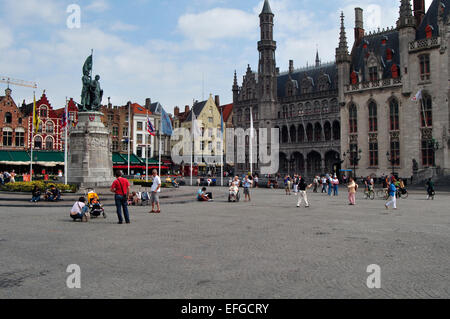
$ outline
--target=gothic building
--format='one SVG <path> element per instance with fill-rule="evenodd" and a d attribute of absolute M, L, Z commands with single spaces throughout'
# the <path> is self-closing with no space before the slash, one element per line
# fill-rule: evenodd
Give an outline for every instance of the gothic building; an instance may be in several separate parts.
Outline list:
<path fill-rule="evenodd" d="M 337 68 L 336 64 L 321 64 L 318 53 L 316 59 L 316 65 L 300 69 L 294 69 L 294 61 L 290 61 L 289 71 L 281 73 L 276 66 L 276 54 L 277 45 L 273 38 L 274 16 L 268 0 L 266 0 L 260 16 L 261 39 L 258 43 L 259 59 L 258 71 L 254 73 L 249 64 L 241 86 L 239 86 L 236 73 L 234 77 L 233 92 L 233 127 L 246 129 L 250 128 L 250 112 L 252 112 L 255 129 L 264 128 L 280 128 L 280 159 L 279 173 L 284 174 L 291 174 L 298 173 L 308 177 L 321 173 L 339 172 L 341 163 L 340 150 L 340 134 L 341 130 L 338 97 Z M 242 164 L 237 163 L 235 169 L 238 174 L 249 172 L 250 168 L 248 149 L 249 140 L 247 136 L 246 142 L 247 146 L 246 163 Z M 253 167 L 255 172 L 260 172 L 260 166 L 257 162 Z"/>
<path fill-rule="evenodd" d="M 450 22 L 448 13 L 450 9 L 450 0 L 434 0 L 426 13 L 424 0 L 415 0 L 413 9 L 410 0 L 401 0 L 399 16 L 396 27 L 384 29 L 374 33 L 366 33 L 364 29 L 363 12 L 361 8 L 355 8 L 355 42 L 349 54 L 343 15 L 341 19 L 341 29 L 339 46 L 336 51 L 340 113 L 342 122 L 341 143 L 345 168 L 357 169 L 357 176 L 395 174 L 401 177 L 410 177 L 414 174 L 428 173 L 433 174 L 445 174 L 450 165 L 448 136 L 449 132 L 449 58 Z"/>

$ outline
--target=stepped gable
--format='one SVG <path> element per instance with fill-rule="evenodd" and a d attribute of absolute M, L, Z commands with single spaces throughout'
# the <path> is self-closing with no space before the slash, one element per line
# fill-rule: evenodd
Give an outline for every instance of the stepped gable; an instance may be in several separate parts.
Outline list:
<path fill-rule="evenodd" d="M 362 75 L 362 82 L 369 81 L 364 71 L 367 63 L 367 59 L 372 52 L 374 53 L 383 68 L 383 79 L 392 78 L 392 74 L 391 69 L 393 64 L 400 65 L 399 44 L 399 34 L 397 30 L 391 30 L 373 34 L 365 35 L 358 46 L 353 49 L 352 56 L 351 72 L 354 71 Z M 388 50 L 389 48 L 392 53 L 392 60 L 387 60 Z"/>

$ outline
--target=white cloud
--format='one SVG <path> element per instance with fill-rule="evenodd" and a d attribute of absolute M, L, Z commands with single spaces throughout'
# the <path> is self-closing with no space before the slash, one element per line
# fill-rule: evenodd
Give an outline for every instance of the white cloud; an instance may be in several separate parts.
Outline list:
<path fill-rule="evenodd" d="M 86 7 L 86 8 L 88 11 L 101 12 L 107 11 L 110 7 L 108 2 L 105 0 L 94 0 L 91 4 Z"/>
<path fill-rule="evenodd" d="M 200 49 L 211 49 L 214 40 L 241 38 L 249 38 L 253 37 L 255 32 L 258 21 L 255 15 L 250 14 L 241 10 L 221 8 L 214 8 L 214 9 L 196 14 L 186 14 L 180 17 L 178 21 L 178 30 L 185 36 L 192 41 L 195 48 Z"/>
<path fill-rule="evenodd" d="M 1 23 L 0 24 L 0 49 L 5 49 L 9 47 L 13 44 L 13 35 L 11 29 Z"/>
<path fill-rule="evenodd" d="M 66 19 L 65 9 L 59 1 L 53 0 L 23 0 L 19 1 L 15 0 L 3 0 L 4 11 L 8 13 L 5 17 L 11 23 L 15 25 L 20 24 L 40 24 L 38 25 L 56 24 Z"/>
<path fill-rule="evenodd" d="M 111 31 L 135 31 L 139 29 L 139 27 L 135 25 L 127 24 L 120 21 L 116 21 L 118 22 L 113 23 L 110 28 Z"/>

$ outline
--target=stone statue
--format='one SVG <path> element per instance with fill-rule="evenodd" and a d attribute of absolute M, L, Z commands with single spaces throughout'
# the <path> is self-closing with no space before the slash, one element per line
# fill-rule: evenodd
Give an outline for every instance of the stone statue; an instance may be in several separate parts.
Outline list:
<path fill-rule="evenodd" d="M 81 104 L 78 105 L 80 112 L 96 111 L 100 111 L 103 95 L 103 90 L 101 90 L 100 83 L 99 84 L 100 76 L 96 75 L 95 80 L 92 80 L 92 75 L 93 57 L 91 54 L 87 59 L 83 67 L 83 73 L 82 82 L 83 86 L 81 96 Z"/>

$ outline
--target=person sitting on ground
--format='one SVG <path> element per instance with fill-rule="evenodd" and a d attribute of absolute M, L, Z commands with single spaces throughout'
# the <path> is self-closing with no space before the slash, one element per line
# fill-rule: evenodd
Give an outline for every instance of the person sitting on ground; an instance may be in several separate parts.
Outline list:
<path fill-rule="evenodd" d="M 175 188 L 179 188 L 179 183 L 177 182 L 177 178 L 174 178 L 172 182 L 172 186 Z"/>
<path fill-rule="evenodd" d="M 211 193 L 207 193 L 207 188 L 205 187 L 204 186 L 201 190 L 200 188 L 197 194 L 197 200 L 200 201 L 204 202 L 211 201 L 212 199 L 212 195 Z"/>
<path fill-rule="evenodd" d="M 134 206 L 135 206 L 139 205 L 140 201 L 138 194 L 136 192 L 132 192 L 131 197 L 133 207 Z"/>
<path fill-rule="evenodd" d="M 88 208 L 85 203 L 86 201 L 85 197 L 80 197 L 79 199 L 73 206 L 70 213 L 70 217 L 74 220 L 72 221 L 80 220 L 83 222 L 88 222 L 89 219 L 87 214 L 88 212 Z"/>
<path fill-rule="evenodd" d="M 40 201 L 41 193 L 38 187 L 39 186 L 34 186 L 32 193 L 32 198 L 31 202 L 36 202 L 36 203 Z"/>
<path fill-rule="evenodd" d="M 46 200 L 50 201 L 54 201 L 55 202 L 61 200 L 61 193 L 58 188 L 54 185 L 52 185 L 46 192 L 46 196 L 45 194 Z"/>

